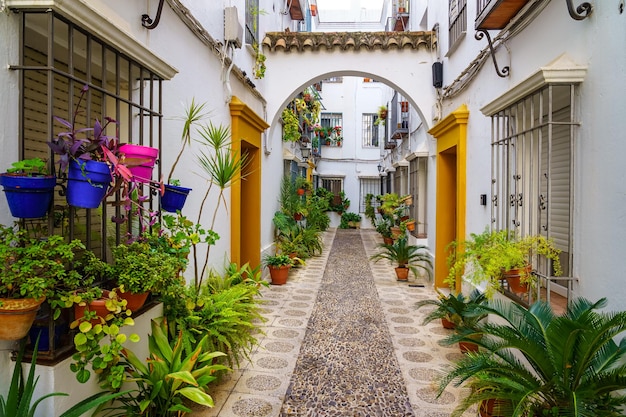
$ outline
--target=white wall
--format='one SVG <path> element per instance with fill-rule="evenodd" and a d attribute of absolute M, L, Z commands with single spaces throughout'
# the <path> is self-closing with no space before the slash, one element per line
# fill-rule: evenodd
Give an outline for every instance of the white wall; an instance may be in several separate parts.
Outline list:
<path fill-rule="evenodd" d="M 609 297 L 609 309 L 626 309 L 626 289 L 622 284 L 620 255 L 626 248 L 622 234 L 626 227 L 626 193 L 623 193 L 625 176 L 621 157 L 626 151 L 624 132 L 626 128 L 624 91 L 626 70 L 626 52 L 623 46 L 626 39 L 626 13 L 620 14 L 616 2 L 593 2 L 594 11 L 590 18 L 580 21 L 571 19 L 563 2 L 550 2 L 538 17 L 522 32 L 508 41 L 505 48 L 500 48 L 496 54 L 500 68 L 510 64 L 510 76 L 502 79 L 496 75 L 491 59 L 486 61 L 475 80 L 459 95 L 443 103 L 443 117 L 464 103 L 469 107 L 467 169 L 467 233 L 482 231 L 490 219 L 489 208 L 479 206 L 479 194 L 490 193 L 490 121 L 479 109 L 566 52 L 577 65 L 588 66 L 587 75 L 579 90 L 577 116 L 582 123 L 577 130 L 575 150 L 575 187 L 573 220 L 574 264 L 573 275 L 579 278 L 578 293 L 593 300 L 603 297 Z M 444 58 L 444 86 L 449 85 L 486 44 L 486 39 L 479 41 L 474 40 L 473 19 L 475 12 L 475 2 L 467 2 L 469 20 L 467 36 L 457 50 L 449 58 Z M 440 22 L 441 56 L 447 52 L 447 6 L 431 0 L 428 11 L 429 25 Z"/>

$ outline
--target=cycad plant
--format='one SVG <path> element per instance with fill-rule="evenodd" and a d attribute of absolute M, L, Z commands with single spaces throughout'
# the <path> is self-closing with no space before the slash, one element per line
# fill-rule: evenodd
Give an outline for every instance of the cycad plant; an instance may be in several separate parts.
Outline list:
<path fill-rule="evenodd" d="M 453 412 L 451 416 L 459 416 L 471 406 L 492 399 L 507 405 L 506 416 L 560 416 L 579 417 L 622 416 L 626 400 L 626 361 L 626 339 L 622 338 L 618 345 L 615 340 L 626 328 L 626 312 L 598 312 L 607 305 L 606 298 L 594 303 L 580 297 L 572 302 L 563 316 L 556 316 L 549 304 L 542 302 L 535 303 L 527 310 L 518 304 L 493 300 L 483 311 L 497 317 L 497 320 L 479 324 L 478 329 L 485 335 L 479 343 L 483 349 L 479 352 L 464 356 L 441 381 L 439 390 L 441 394 L 449 384 L 468 387 L 470 392 Z M 457 337 L 461 341 L 469 336 L 461 332 Z"/>
<path fill-rule="evenodd" d="M 406 236 L 397 239 L 391 244 L 379 244 L 378 247 L 381 250 L 370 258 L 372 261 L 377 262 L 384 259 L 397 264 L 399 268 L 406 267 L 417 277 L 418 269 L 425 271 L 429 281 L 432 275 L 432 258 L 427 247 L 422 245 L 410 245 Z"/>

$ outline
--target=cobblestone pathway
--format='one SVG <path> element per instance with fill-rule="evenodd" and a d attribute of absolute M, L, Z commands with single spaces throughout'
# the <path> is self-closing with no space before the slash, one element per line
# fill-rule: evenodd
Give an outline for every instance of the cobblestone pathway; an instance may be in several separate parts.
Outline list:
<path fill-rule="evenodd" d="M 449 334 L 439 323 L 421 324 L 427 309 L 415 310 L 415 301 L 436 296 L 431 287 L 412 287 L 397 281 L 391 264 L 384 262 L 374 264 L 368 261 L 382 240 L 374 230 L 331 230 L 324 233 L 324 253 L 309 260 L 306 266 L 291 271 L 287 284 L 262 290 L 266 322 L 259 324 L 263 332 L 249 362 L 244 363 L 211 391 L 216 407 L 192 413 L 189 417 L 320 417 L 357 416 L 380 417 L 386 416 L 449 417 L 460 392 L 450 387 L 440 398 L 435 398 L 437 374 L 461 355 L 457 346 L 442 346 L 439 341 Z M 474 409 L 467 417 L 477 415 Z"/>
<path fill-rule="evenodd" d="M 308 325 L 290 385 L 287 391 L 280 416 L 285 416 L 414 416 L 411 407 L 398 362 L 393 351 L 393 345 L 377 293 L 359 230 L 338 230 L 332 247 L 314 309 Z"/>

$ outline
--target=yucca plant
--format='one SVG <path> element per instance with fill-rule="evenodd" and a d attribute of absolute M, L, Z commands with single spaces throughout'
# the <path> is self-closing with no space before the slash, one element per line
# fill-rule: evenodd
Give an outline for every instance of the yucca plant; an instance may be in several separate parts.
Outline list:
<path fill-rule="evenodd" d="M 481 308 L 484 312 L 496 316 L 497 320 L 479 324 L 477 329 L 485 336 L 478 342 L 483 348 L 480 352 L 467 355 L 457 362 L 440 382 L 439 394 L 450 384 L 469 388 L 469 395 L 463 399 L 451 416 L 459 416 L 472 405 L 491 399 L 496 399 L 509 406 L 506 416 L 521 416 L 615 417 L 623 415 L 623 408 L 626 404 L 626 338 L 616 343 L 615 339 L 626 330 L 626 312 L 598 312 L 608 304 L 604 298 L 594 303 L 586 299 L 580 298 L 571 302 L 565 314 L 561 316 L 555 315 L 550 305 L 544 302 L 537 302 L 527 310 L 518 304 L 496 300 Z M 461 332 L 456 340 L 467 339 L 468 335 Z"/>
<path fill-rule="evenodd" d="M 202 213 L 213 185 L 217 186 L 219 190 L 211 220 L 210 229 L 214 231 L 218 212 L 222 204 L 227 208 L 228 206 L 224 196 L 224 191 L 236 181 L 241 180 L 245 175 L 245 170 L 248 165 L 247 155 L 235 151 L 231 146 L 231 132 L 228 126 L 209 124 L 200 127 L 199 132 L 202 139 L 200 141 L 207 147 L 208 151 L 201 151 L 198 156 L 198 164 L 208 176 L 209 185 L 202 200 L 198 216 L 197 224 L 201 224 Z M 211 245 L 208 245 L 201 269 L 197 257 L 197 249 L 194 244 L 193 248 L 194 264 L 194 280 L 196 287 L 200 288 L 207 269 Z"/>

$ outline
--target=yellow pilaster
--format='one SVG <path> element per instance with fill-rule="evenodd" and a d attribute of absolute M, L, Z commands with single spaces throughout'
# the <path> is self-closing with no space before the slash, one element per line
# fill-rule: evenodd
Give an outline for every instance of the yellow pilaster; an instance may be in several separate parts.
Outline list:
<path fill-rule="evenodd" d="M 247 262 L 253 267 L 260 265 L 261 241 L 261 161 L 262 150 L 261 133 L 270 126 L 251 109 L 237 98 L 233 97 L 230 104 L 231 121 L 232 149 L 240 155 L 245 155 L 247 163 L 240 177 L 231 184 L 231 249 L 230 260 L 241 265 Z M 241 176 L 245 176 L 245 181 L 241 181 Z"/>
<path fill-rule="evenodd" d="M 448 268 L 446 260 L 448 255 L 446 248 L 452 241 L 465 238 L 466 205 L 466 155 L 467 127 L 469 112 L 466 105 L 462 105 L 428 131 L 437 139 L 436 220 L 435 253 L 435 287 L 445 287 L 444 281 L 448 274 Z M 456 280 L 456 290 L 460 291 L 460 280 Z"/>

